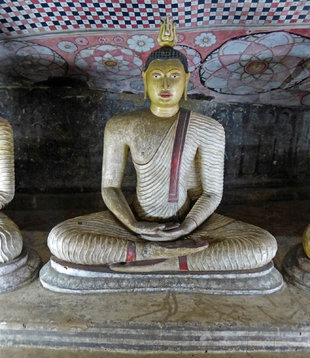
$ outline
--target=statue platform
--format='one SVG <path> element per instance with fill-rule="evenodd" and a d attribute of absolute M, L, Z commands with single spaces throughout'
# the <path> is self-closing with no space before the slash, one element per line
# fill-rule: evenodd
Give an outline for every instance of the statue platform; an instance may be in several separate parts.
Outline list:
<path fill-rule="evenodd" d="M 255 270 L 216 272 L 164 272 L 142 273 L 122 273 L 111 271 L 106 265 L 96 265 L 92 266 L 84 265 L 76 265 L 53 258 L 44 266 L 40 272 L 40 280 L 44 288 L 57 292 L 76 294 L 123 292 L 152 292 L 161 291 L 199 293 L 211 294 L 240 295 L 249 295 L 270 294 L 279 291 L 283 286 L 283 279 L 281 275 L 274 267 L 272 262 Z"/>
<path fill-rule="evenodd" d="M 283 263 L 283 269 L 286 280 L 297 286 L 298 288 L 303 289 L 310 290 L 310 260 L 305 254 L 303 249 L 302 244 L 298 244 L 289 251 L 286 256 Z"/>
<path fill-rule="evenodd" d="M 267 358 L 271 357 L 292 358 L 308 357 L 310 353 L 310 291 L 302 290 L 288 283 L 282 290 L 270 295 L 241 296 L 236 294 L 230 296 L 162 291 L 156 292 L 115 292 L 100 294 L 75 295 L 52 292 L 43 288 L 38 279 L 16 291 L 0 295 L 0 356 L 7 357 L 77 357 L 81 358 L 102 357 L 136 357 L 140 358 L 161 357 L 205 357 L 208 351 L 208 357 Z M 310 202 L 305 200 L 298 202 L 275 202 L 266 204 L 244 205 L 231 205 L 222 207 L 223 214 L 230 214 L 266 228 L 277 237 L 279 249 L 274 264 L 281 272 L 284 258 L 288 251 L 300 242 L 303 230 L 308 221 Z M 17 224 L 24 230 L 34 226 L 35 220 L 41 232 L 23 231 L 25 245 L 34 248 L 40 255 L 43 262 L 47 262 L 50 256 L 46 246 L 47 229 L 68 215 L 75 216 L 81 214 L 74 212 L 47 212 L 42 215 L 42 211 L 29 213 L 22 212 L 8 213 Z"/>
<path fill-rule="evenodd" d="M 0 265 L 0 293 L 4 293 L 16 290 L 23 286 L 28 284 L 37 278 L 41 262 L 41 261 L 37 253 L 33 249 L 28 249 L 24 247 L 22 252 L 17 258 L 10 262 Z"/>

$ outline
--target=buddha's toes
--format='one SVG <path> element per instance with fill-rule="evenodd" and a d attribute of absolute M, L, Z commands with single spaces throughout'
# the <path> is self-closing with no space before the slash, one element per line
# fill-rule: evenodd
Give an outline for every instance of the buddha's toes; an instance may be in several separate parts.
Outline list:
<path fill-rule="evenodd" d="M 207 240 L 200 238 L 184 238 L 173 241 L 163 242 L 155 242 L 157 243 L 150 242 L 145 245 L 141 253 L 141 257 L 146 260 L 156 258 L 167 258 L 174 257 L 183 256 L 199 252 L 207 248 L 209 244 Z"/>
<path fill-rule="evenodd" d="M 195 249 L 208 246 L 208 241 L 204 239 L 197 237 L 195 238 L 183 238 L 173 241 L 160 242 L 156 243 L 156 245 L 167 249 Z"/>
<path fill-rule="evenodd" d="M 109 268 L 114 271 L 123 272 L 133 272 L 131 273 L 138 272 L 171 271 L 178 271 L 178 262 L 176 257 L 175 260 L 173 259 L 168 260 L 164 259 L 159 259 L 147 260 L 132 262 L 125 262 L 109 265 Z"/>

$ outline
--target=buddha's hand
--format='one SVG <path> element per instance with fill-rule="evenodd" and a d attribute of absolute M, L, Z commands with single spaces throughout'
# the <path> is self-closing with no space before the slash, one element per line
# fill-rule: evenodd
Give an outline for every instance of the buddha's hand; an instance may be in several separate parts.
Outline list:
<path fill-rule="evenodd" d="M 187 219 L 177 227 L 175 228 L 170 228 L 166 227 L 165 229 L 161 229 L 156 232 L 157 233 L 151 234 L 141 234 L 140 237 L 146 240 L 151 241 L 172 241 L 185 236 L 192 232 L 196 227 L 196 225 L 194 221 L 190 219 Z"/>
<path fill-rule="evenodd" d="M 166 226 L 166 224 L 162 223 L 151 222 L 143 221 L 136 221 L 135 223 L 131 224 L 130 229 L 134 232 L 142 236 L 144 234 L 149 235 L 155 234 L 160 231 L 164 230 Z"/>

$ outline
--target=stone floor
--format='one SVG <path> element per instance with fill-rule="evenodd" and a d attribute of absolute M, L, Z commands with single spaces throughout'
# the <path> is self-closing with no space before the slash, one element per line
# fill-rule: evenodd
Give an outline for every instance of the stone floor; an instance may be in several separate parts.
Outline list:
<path fill-rule="evenodd" d="M 251 297 L 247 296 L 215 296 L 195 293 L 187 294 L 166 292 L 148 293 L 134 293 L 83 295 L 67 295 L 50 292 L 42 288 L 38 280 L 18 291 L 0 295 L 0 357 L 79 357 L 83 358 L 96 357 L 200 357 L 290 357 L 310 357 L 310 293 L 288 285 L 281 291 L 272 295 Z M 278 241 L 280 247 L 274 264 L 280 269 L 283 258 L 289 248 L 300 242 L 302 231 L 310 221 L 310 201 L 272 202 L 248 205 L 221 206 L 219 212 L 260 226 L 272 232 Z M 23 229 L 25 245 L 36 249 L 45 263 L 50 256 L 46 246 L 47 231 L 58 222 L 67 218 L 86 213 L 88 211 L 37 211 L 9 211 L 5 212 Z"/>

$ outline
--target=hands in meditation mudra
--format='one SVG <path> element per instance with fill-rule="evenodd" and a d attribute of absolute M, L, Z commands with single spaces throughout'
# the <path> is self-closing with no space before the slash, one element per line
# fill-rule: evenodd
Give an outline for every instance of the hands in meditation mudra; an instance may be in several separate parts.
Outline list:
<path fill-rule="evenodd" d="M 180 52 L 173 49 L 175 34 L 175 28 L 168 19 L 161 28 L 159 37 L 162 47 L 152 52 L 146 62 L 144 73 L 145 95 L 151 99 L 151 108 L 118 115 L 109 120 L 105 128 L 102 179 L 102 196 L 108 210 L 68 220 L 54 227 L 48 238 L 48 245 L 52 253 L 60 262 L 87 265 L 106 265 L 113 271 L 131 272 L 170 271 L 217 271 L 246 270 L 258 268 L 270 262 L 275 255 L 277 248 L 277 243 L 273 236 L 264 229 L 214 213 L 222 198 L 225 137 L 223 128 L 215 119 L 179 108 L 179 103 L 183 95 L 185 100 L 189 75 L 186 57 Z M 132 207 L 128 204 L 121 188 L 127 157 L 130 150 L 137 176 L 136 196 Z"/>

